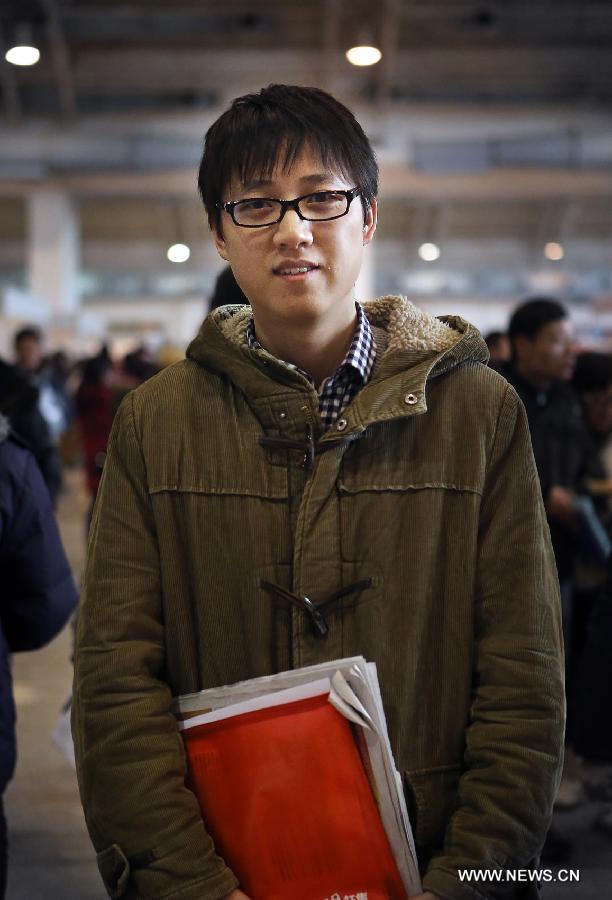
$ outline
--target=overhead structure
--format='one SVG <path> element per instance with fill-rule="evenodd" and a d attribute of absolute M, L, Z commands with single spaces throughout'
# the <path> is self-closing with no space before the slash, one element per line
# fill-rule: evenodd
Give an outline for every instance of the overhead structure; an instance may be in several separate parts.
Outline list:
<path fill-rule="evenodd" d="M 172 292 L 205 293 L 219 263 L 206 242 L 206 222 L 193 185 L 204 131 L 232 98 L 273 81 L 319 86 L 334 93 L 354 110 L 374 144 L 381 170 L 378 236 L 362 294 L 372 293 L 374 283 L 386 290 L 439 290 L 455 293 L 521 292 L 516 272 L 544 267 L 549 274 L 577 272 L 575 296 L 612 291 L 610 247 L 612 238 L 612 4 L 607 0 L 479 0 L 312 0 L 308 3 L 195 0 L 2 0 L 0 14 L 0 288 L 23 269 L 24 210 L 39 189 L 54 189 L 66 197 L 80 227 L 84 294 L 107 297 Z M 24 22 L 42 56 L 35 66 L 17 68 L 3 58 Z M 374 66 L 351 66 L 344 53 L 365 31 L 382 56 Z M 174 243 L 190 247 L 190 258 L 175 266 L 166 255 Z M 440 254 L 426 261 L 418 253 L 422 245 L 435 244 Z M 412 266 L 421 273 L 418 284 L 407 277 Z"/>

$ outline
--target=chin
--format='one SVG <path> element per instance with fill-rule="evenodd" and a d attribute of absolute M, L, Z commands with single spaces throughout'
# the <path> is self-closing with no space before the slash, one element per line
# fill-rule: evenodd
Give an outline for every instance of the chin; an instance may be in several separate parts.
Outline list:
<path fill-rule="evenodd" d="M 290 313 L 305 313 L 317 315 L 324 314 L 327 310 L 333 306 L 329 296 L 323 296 L 305 291 L 298 293 L 292 293 L 285 295 L 282 301 L 283 308 Z"/>

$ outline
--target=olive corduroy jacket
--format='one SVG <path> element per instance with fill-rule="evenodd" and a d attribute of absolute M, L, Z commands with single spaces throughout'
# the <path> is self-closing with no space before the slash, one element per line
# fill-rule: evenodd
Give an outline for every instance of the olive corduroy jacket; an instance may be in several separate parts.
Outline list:
<path fill-rule="evenodd" d="M 459 868 L 528 867 L 538 855 L 548 826 L 559 774 L 564 712 L 558 585 L 524 411 L 512 387 L 484 364 L 488 354 L 477 330 L 459 318 L 433 319 L 402 298 L 383 298 L 365 306 L 376 337 L 377 359 L 371 378 L 330 430 L 322 432 L 316 390 L 302 374 L 244 340 L 249 308 L 225 307 L 208 317 L 184 361 L 168 368 L 126 398 L 116 418 L 92 528 L 77 638 L 73 723 L 81 797 L 103 878 L 112 897 L 218 900 L 238 884 L 233 874 L 217 856 L 193 795 L 185 785 L 185 754 L 170 710 L 172 696 L 356 653 L 376 661 L 395 758 L 403 778 L 426 888 L 449 900 L 535 896 L 535 886 L 499 882 L 485 886 L 460 880 Z M 329 632 L 317 635 L 311 616 L 269 585 L 312 599 L 323 611 Z"/>

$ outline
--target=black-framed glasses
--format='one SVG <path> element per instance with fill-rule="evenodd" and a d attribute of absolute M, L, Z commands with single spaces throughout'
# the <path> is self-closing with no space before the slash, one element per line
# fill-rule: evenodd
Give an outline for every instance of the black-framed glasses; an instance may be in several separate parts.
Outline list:
<path fill-rule="evenodd" d="M 311 221 L 329 221 L 346 215 L 354 198 L 360 193 L 360 187 L 345 190 L 326 190 L 313 192 L 290 200 L 262 197 L 257 197 L 217 204 L 217 208 L 225 210 L 229 214 L 236 225 L 249 228 L 259 228 L 279 223 L 288 209 L 293 209 L 302 220 Z"/>

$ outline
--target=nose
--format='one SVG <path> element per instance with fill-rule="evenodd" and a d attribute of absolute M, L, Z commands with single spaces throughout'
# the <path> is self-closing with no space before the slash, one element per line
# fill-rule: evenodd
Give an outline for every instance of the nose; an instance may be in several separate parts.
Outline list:
<path fill-rule="evenodd" d="M 306 220 L 300 218 L 296 211 L 292 209 L 288 209 L 281 220 L 276 227 L 274 237 L 274 242 L 277 247 L 295 247 L 306 246 L 312 243 L 313 237 L 311 223 Z"/>

